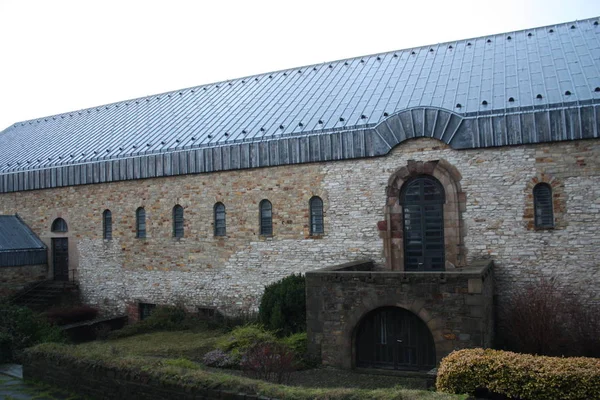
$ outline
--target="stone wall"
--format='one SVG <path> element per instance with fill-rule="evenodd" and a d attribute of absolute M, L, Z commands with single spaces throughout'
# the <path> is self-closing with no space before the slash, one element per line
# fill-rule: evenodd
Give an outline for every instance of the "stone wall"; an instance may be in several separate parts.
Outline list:
<path fill-rule="evenodd" d="M 493 340 L 493 278 L 491 261 L 475 262 L 471 267 L 443 272 L 367 271 L 342 269 L 313 271 L 306 274 L 308 350 L 313 357 L 322 360 L 323 364 L 343 368 L 354 368 L 356 343 L 355 338 L 356 331 L 363 317 L 372 311 L 382 307 L 398 307 L 412 312 L 425 323 L 433 335 L 437 362 L 455 349 L 478 347 L 491 347 Z"/>
<path fill-rule="evenodd" d="M 0 267 L 0 297 L 11 296 L 19 291 L 29 284 L 46 279 L 48 271 L 48 267 L 45 263 L 41 265 L 27 265 L 11 267 Z"/>
<path fill-rule="evenodd" d="M 70 261 L 77 274 L 85 300 L 115 313 L 124 313 L 127 304 L 140 302 L 160 304 L 182 301 L 191 307 L 214 306 L 224 312 L 255 311 L 264 286 L 291 273 L 304 272 L 359 259 L 372 259 L 378 269 L 385 269 L 384 246 L 376 223 L 385 219 L 386 189 L 393 174 L 409 164 L 409 160 L 428 162 L 439 160 L 461 173 L 460 189 L 464 196 L 464 210 L 461 215 L 464 235 L 460 238 L 466 265 L 481 258 L 494 259 L 499 301 L 514 285 L 541 275 L 559 275 L 565 284 L 578 291 L 587 287 L 590 301 L 600 301 L 600 267 L 596 253 L 600 240 L 600 142 L 593 140 L 457 151 L 434 139 L 417 139 L 404 142 L 384 157 L 151 179 L 5 194 L 0 194 L 0 214 L 18 214 L 46 242 L 51 238 L 50 225 L 60 215 L 69 225 Z M 530 230 L 531 208 L 528 187 L 534 179 L 550 179 L 560 187 L 559 224 L 552 230 Z M 325 234 L 317 238 L 310 238 L 308 225 L 309 199 L 316 194 L 324 200 Z M 258 203 L 267 198 L 273 203 L 274 235 L 262 238 L 258 231 Z M 227 215 L 227 237 L 213 236 L 213 205 L 219 201 L 225 203 Z M 172 207 L 179 203 L 185 209 L 185 238 L 172 238 Z M 146 208 L 148 238 L 135 239 L 135 210 L 141 206 Z M 107 208 L 113 212 L 113 241 L 102 240 L 102 213 Z"/>
<path fill-rule="evenodd" d="M 89 364 L 85 362 L 68 360 L 60 357 L 46 358 L 38 356 L 28 356 L 23 365 L 23 375 L 25 379 L 45 382 L 69 391 L 94 399 L 161 400 L 165 399 L 198 400 L 223 399 L 230 400 L 271 400 L 267 397 L 210 388 L 194 387 L 188 382 L 179 382 L 175 379 L 163 378 L 152 378 L 148 372 L 126 369 L 121 369 Z"/>

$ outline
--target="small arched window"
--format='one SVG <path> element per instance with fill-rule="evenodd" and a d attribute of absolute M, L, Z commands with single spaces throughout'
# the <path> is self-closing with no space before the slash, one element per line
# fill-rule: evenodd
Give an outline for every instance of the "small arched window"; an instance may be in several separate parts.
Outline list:
<path fill-rule="evenodd" d="M 310 199 L 309 203 L 310 213 L 310 235 L 320 235 L 324 233 L 323 207 L 323 202 L 321 198 L 317 196 L 315 196 Z"/>
<path fill-rule="evenodd" d="M 139 207 L 136 211 L 136 237 L 139 238 L 146 238 L 146 215 L 145 210 L 143 207 Z"/>
<path fill-rule="evenodd" d="M 184 235 L 184 212 L 183 207 L 179 205 L 175 205 L 172 212 L 173 224 L 173 237 L 178 238 L 182 238 Z"/>
<path fill-rule="evenodd" d="M 217 202 L 214 207 L 214 236 L 226 236 L 226 216 L 225 207 L 223 203 Z"/>
<path fill-rule="evenodd" d="M 260 235 L 270 236 L 273 234 L 272 217 L 272 206 L 271 202 L 265 199 L 261 201 L 259 206 L 260 216 Z"/>
<path fill-rule="evenodd" d="M 103 213 L 103 238 L 107 240 L 111 240 L 112 238 L 112 215 L 111 211 L 107 209 Z"/>
<path fill-rule="evenodd" d="M 552 188 L 546 183 L 539 183 L 534 187 L 533 192 L 534 206 L 535 224 L 536 228 L 550 228 L 554 227 L 554 220 L 552 198 Z"/>
<path fill-rule="evenodd" d="M 67 224 L 65 220 L 61 218 L 56 218 L 53 222 L 51 226 L 51 231 L 57 233 L 64 233 L 68 232 L 68 228 Z"/>

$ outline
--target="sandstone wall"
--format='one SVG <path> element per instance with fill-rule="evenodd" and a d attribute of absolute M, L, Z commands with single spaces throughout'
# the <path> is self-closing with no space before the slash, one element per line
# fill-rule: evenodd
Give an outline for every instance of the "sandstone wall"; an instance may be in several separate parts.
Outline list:
<path fill-rule="evenodd" d="M 215 306 L 226 312 L 254 309 L 265 285 L 289 274 L 360 259 L 373 259 L 379 268 L 384 268 L 383 244 L 376 223 L 383 219 L 388 179 L 397 169 L 407 165 L 408 160 L 427 161 L 443 159 L 460 171 L 462 191 L 466 193 L 466 210 L 463 214 L 467 263 L 484 257 L 495 260 L 496 291 L 501 297 L 516 284 L 540 274 L 559 275 L 575 290 L 588 293 L 593 300 L 600 301 L 600 265 L 596 254 L 600 241 L 600 141 L 594 140 L 485 149 L 456 151 L 433 138 L 406 141 L 385 157 L 163 178 L 4 194 L 0 194 L 0 214 L 18 214 L 44 240 L 51 238 L 50 225 L 58 215 L 69 223 L 69 245 L 85 299 L 108 310 L 123 312 L 130 302 L 167 303 L 183 301 L 192 306 Z M 532 227 L 531 185 L 539 180 L 551 183 L 555 192 L 556 229 L 537 231 Z M 317 239 L 309 237 L 308 202 L 314 194 L 324 200 L 325 234 Z M 267 198 L 273 203 L 274 236 L 262 238 L 258 232 L 258 203 Z M 218 201 L 225 203 L 227 215 L 227 237 L 213 236 L 213 205 Z M 185 238 L 172 238 L 172 207 L 178 203 L 185 209 Z M 147 214 L 147 239 L 135 239 L 135 210 L 144 206 Z M 113 240 L 102 240 L 102 211 L 112 210 Z"/>

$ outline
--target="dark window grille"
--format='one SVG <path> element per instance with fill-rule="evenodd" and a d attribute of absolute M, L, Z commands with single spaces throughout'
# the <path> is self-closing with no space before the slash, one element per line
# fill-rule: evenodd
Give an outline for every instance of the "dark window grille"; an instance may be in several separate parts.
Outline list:
<path fill-rule="evenodd" d="M 112 238 L 112 215 L 111 211 L 107 209 L 103 213 L 103 238 L 107 240 L 111 240 Z"/>
<path fill-rule="evenodd" d="M 139 303 L 139 316 L 140 320 L 143 320 L 149 317 L 152 313 L 156 306 L 155 304 L 147 303 Z"/>
<path fill-rule="evenodd" d="M 550 186 L 546 183 L 539 183 L 534 187 L 533 191 L 534 203 L 535 225 L 538 228 L 550 228 L 554 227 L 554 220 L 552 198 L 552 191 Z"/>
<path fill-rule="evenodd" d="M 310 235 L 320 235 L 324 233 L 323 205 L 322 199 L 316 196 L 311 198 L 309 203 L 310 209 Z"/>
<path fill-rule="evenodd" d="M 180 238 L 184 237 L 184 211 L 182 206 L 176 205 L 173 209 L 173 237 Z"/>
<path fill-rule="evenodd" d="M 65 220 L 61 218 L 58 218 L 53 221 L 51 228 L 52 233 L 53 232 L 62 233 L 68 232 L 68 228 L 67 224 Z"/>
<path fill-rule="evenodd" d="M 146 238 L 146 217 L 145 208 L 141 207 L 136 210 L 136 237 L 139 238 Z"/>
<path fill-rule="evenodd" d="M 269 236 L 273 234 L 272 217 L 272 205 L 270 201 L 266 200 L 262 200 L 259 205 L 260 211 L 260 235 L 265 235 Z"/>
<path fill-rule="evenodd" d="M 224 204 L 220 203 L 215 203 L 214 210 L 214 236 L 226 236 L 226 212 Z"/>
<path fill-rule="evenodd" d="M 445 254 L 443 205 L 445 201 L 445 194 L 442 186 L 435 178 L 427 176 L 419 176 L 409 181 L 403 186 L 400 198 L 403 212 L 404 234 L 404 254 L 405 270 L 445 270 Z"/>

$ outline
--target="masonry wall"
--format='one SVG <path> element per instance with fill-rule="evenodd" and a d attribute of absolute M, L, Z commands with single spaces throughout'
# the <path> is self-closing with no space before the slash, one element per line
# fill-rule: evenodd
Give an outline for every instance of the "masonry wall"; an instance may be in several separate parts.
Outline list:
<path fill-rule="evenodd" d="M 311 356 L 321 361 L 325 365 L 348 369 L 354 367 L 356 343 L 356 332 L 364 317 L 372 310 L 391 306 L 411 311 L 425 323 L 433 337 L 437 363 L 452 351 L 457 349 L 479 347 L 487 348 L 493 345 L 493 261 L 476 261 L 474 266 L 443 272 L 366 271 L 330 270 L 311 271 L 306 274 L 308 350 Z"/>
<path fill-rule="evenodd" d="M 466 205 L 463 213 L 466 262 L 491 257 L 495 263 L 496 291 L 500 300 L 515 285 L 539 275 L 559 275 L 567 285 L 595 301 L 600 301 L 600 266 L 596 254 L 600 241 L 600 141 L 594 140 L 458 151 L 434 139 L 419 139 L 404 142 L 385 157 L 163 178 L 4 194 L 0 194 L 0 214 L 18 214 L 44 240 L 51 239 L 50 227 L 53 219 L 60 216 L 68 222 L 70 249 L 85 300 L 109 311 L 124 312 L 126 304 L 134 302 L 161 303 L 185 302 L 191 306 L 215 306 L 226 312 L 255 310 L 265 285 L 294 272 L 303 272 L 359 259 L 372 259 L 380 269 L 385 268 L 382 241 L 376 223 L 383 220 L 387 186 L 390 176 L 410 160 L 423 161 L 443 160 L 455 167 L 462 176 L 460 184 L 466 196 Z M 556 229 L 537 231 L 532 226 L 531 185 L 538 181 L 550 181 L 555 192 Z M 308 202 L 314 194 L 324 199 L 325 234 L 317 239 L 309 237 Z M 273 203 L 274 236 L 266 238 L 258 234 L 258 203 L 267 198 Z M 213 237 L 213 205 L 218 201 L 225 203 L 227 215 L 227 237 Z M 178 203 L 185 209 L 185 238 L 172 239 L 172 207 Z M 146 208 L 148 238 L 135 239 L 135 210 L 141 206 Z M 113 240 L 102 240 L 102 211 L 112 210 Z"/>
<path fill-rule="evenodd" d="M 47 275 L 48 267 L 45 263 L 40 265 L 28 265 L 9 267 L 0 267 L 0 298 L 13 295 L 29 284 L 46 279 Z"/>

